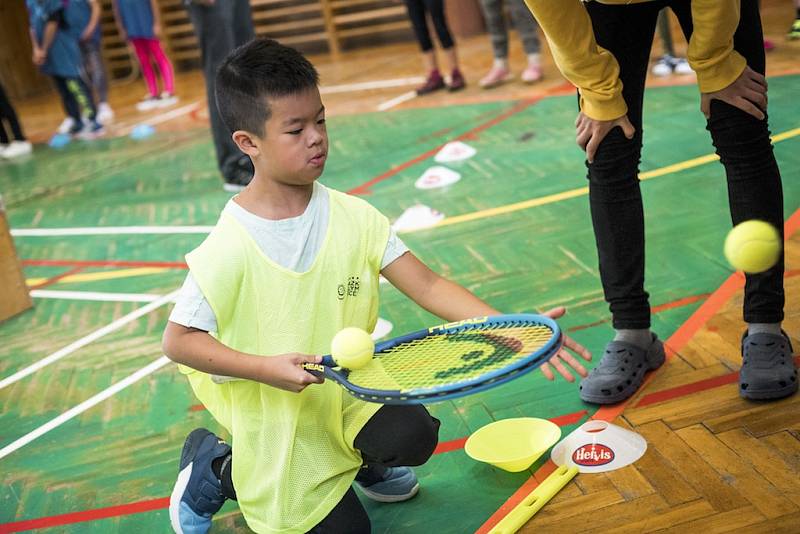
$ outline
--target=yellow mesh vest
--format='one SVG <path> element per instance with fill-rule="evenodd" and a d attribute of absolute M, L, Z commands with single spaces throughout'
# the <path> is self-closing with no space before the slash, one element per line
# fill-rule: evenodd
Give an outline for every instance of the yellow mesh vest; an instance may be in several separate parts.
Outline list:
<path fill-rule="evenodd" d="M 333 335 L 345 326 L 357 326 L 371 332 L 377 320 L 379 271 L 389 232 L 388 220 L 364 201 L 329 189 L 330 217 L 325 240 L 311 268 L 306 273 L 295 273 L 279 266 L 264 255 L 242 225 L 225 213 L 203 244 L 186 256 L 189 268 L 216 315 L 219 341 L 237 350 L 253 354 L 271 355 L 292 352 L 327 355 Z M 240 507 L 249 526 L 256 532 L 306 532 L 325 517 L 347 492 L 361 464 L 360 453 L 353 448 L 354 437 L 381 405 L 358 401 L 332 382 L 309 386 L 299 395 L 248 380 L 214 384 L 208 374 L 184 368 L 196 395 L 232 436 L 234 485 Z"/>

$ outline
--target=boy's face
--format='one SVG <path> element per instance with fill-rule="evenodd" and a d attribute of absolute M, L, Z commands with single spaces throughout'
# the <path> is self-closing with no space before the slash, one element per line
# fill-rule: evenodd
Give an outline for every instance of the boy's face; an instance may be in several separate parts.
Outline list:
<path fill-rule="evenodd" d="M 303 185 L 312 183 L 322 174 L 328 153 L 328 139 L 325 121 L 325 112 L 317 87 L 299 93 L 270 99 L 271 116 L 264 125 L 265 137 L 256 137 L 254 141 L 259 150 L 259 157 L 255 158 L 255 164 L 259 173 L 272 180 L 291 185 Z"/>

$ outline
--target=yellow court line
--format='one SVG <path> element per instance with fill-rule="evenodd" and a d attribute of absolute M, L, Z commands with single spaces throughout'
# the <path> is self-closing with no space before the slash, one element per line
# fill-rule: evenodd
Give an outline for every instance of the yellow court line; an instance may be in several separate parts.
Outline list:
<path fill-rule="evenodd" d="M 147 267 L 148 268 L 140 268 L 124 269 L 109 271 L 82 273 L 67 276 L 58 280 L 58 284 L 77 282 L 85 282 L 147 275 L 160 273 L 171 269 Z M 31 278 L 26 280 L 27 286 L 34 286 L 45 282 L 51 278 Z"/>
<path fill-rule="evenodd" d="M 585 186 L 567 191 L 506 205 L 465 214 L 446 218 L 432 226 L 407 230 L 398 232 L 404 234 L 411 233 L 488 218 L 561 201 L 589 194 L 589 188 Z M 709 154 L 639 174 L 640 180 L 646 180 L 678 172 L 712 162 L 720 158 L 715 154 Z M 800 135 L 800 127 L 774 135 L 771 139 L 774 144 Z"/>

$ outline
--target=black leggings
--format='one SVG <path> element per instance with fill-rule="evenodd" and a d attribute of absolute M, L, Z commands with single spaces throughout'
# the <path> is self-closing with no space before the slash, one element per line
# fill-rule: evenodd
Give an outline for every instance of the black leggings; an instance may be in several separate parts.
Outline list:
<path fill-rule="evenodd" d="M 444 0 L 405 0 L 409 16 L 411 20 L 414 32 L 421 48 L 423 52 L 427 52 L 433 49 L 433 44 L 428 29 L 426 17 L 426 10 L 430 15 L 432 20 L 442 49 L 449 49 L 454 45 L 453 40 L 447 25 L 444 9 Z"/>
<path fill-rule="evenodd" d="M 433 417 L 420 405 L 397 406 L 393 405 L 384 405 L 367 422 L 354 439 L 354 447 L 361 452 L 364 464 L 356 477 L 357 481 L 369 484 L 380 479 L 388 467 L 421 465 L 429 459 L 438 443 L 439 420 Z M 308 532 L 315 534 L 365 534 L 370 532 L 371 527 L 369 518 L 352 486 L 332 511 L 319 523 Z M 235 498 L 230 468 L 221 472 L 223 492 L 228 498 Z"/>
<path fill-rule="evenodd" d="M 614 5 L 592 2 L 586 4 L 598 44 L 611 52 L 619 62 L 624 99 L 628 107 L 628 118 L 637 130 L 633 140 L 626 139 L 620 128 L 613 128 L 600 145 L 593 163 L 587 163 L 590 188 L 590 204 L 604 292 L 613 316 L 613 326 L 618 329 L 650 327 L 650 308 L 647 293 L 644 289 L 645 255 L 644 218 L 638 174 L 642 142 L 642 111 L 645 81 L 658 11 L 669 6 L 677 16 L 688 42 L 692 32 L 691 0 L 657 0 L 629 5 Z M 719 100 L 712 100 L 711 117 L 707 122 L 714 146 L 726 171 L 731 218 L 734 224 L 750 219 L 760 219 L 772 223 L 783 235 L 783 203 L 781 179 L 770 141 L 767 119 L 759 120 L 744 112 Z M 763 274 L 747 275 L 744 302 L 744 321 L 774 323 L 783 320 L 783 256 L 777 265 Z M 756 0 L 742 0 L 740 22 L 734 36 L 734 49 L 742 55 L 753 70 L 763 74 L 765 70 L 762 28 Z"/>
<path fill-rule="evenodd" d="M 4 126 L 3 121 L 7 121 L 13 136 L 13 140 L 22 141 L 26 139 L 22 131 L 15 111 L 3 88 L 2 84 L 0 84 L 0 144 L 8 144 L 10 140 Z"/>
<path fill-rule="evenodd" d="M 81 77 L 69 78 L 58 76 L 52 76 L 56 87 L 61 97 L 63 106 L 66 114 L 74 120 L 77 125 L 82 124 L 82 116 L 85 116 L 94 122 L 96 116 L 96 109 L 94 103 L 92 94 L 86 83 Z"/>

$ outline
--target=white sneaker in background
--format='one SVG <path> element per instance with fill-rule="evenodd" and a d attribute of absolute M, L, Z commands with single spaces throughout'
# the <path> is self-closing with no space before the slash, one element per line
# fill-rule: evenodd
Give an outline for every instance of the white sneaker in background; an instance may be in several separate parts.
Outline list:
<path fill-rule="evenodd" d="M 686 58 L 674 58 L 673 63 L 673 69 L 675 73 L 680 75 L 691 74 L 694 72 L 688 62 Z"/>
<path fill-rule="evenodd" d="M 19 141 L 15 140 L 5 147 L 0 154 L 3 158 L 8 159 L 19 157 L 30 154 L 32 151 L 32 144 L 27 141 Z"/>
<path fill-rule="evenodd" d="M 165 107 L 169 107 L 176 104 L 180 100 L 176 96 L 166 92 L 162 92 L 158 101 L 157 106 L 161 108 Z"/>
<path fill-rule="evenodd" d="M 114 118 L 114 113 L 110 105 L 106 102 L 102 102 L 98 104 L 97 111 L 97 121 L 103 124 L 107 124 L 112 122 Z"/>
<path fill-rule="evenodd" d="M 71 132 L 69 131 L 73 128 L 74 124 L 74 120 L 70 117 L 66 117 L 59 126 L 56 132 L 60 134 L 66 134 Z"/>
<path fill-rule="evenodd" d="M 663 77 L 670 76 L 673 71 L 673 59 L 670 55 L 665 55 L 660 57 L 653 66 L 651 70 L 654 75 L 659 77 Z"/>
<path fill-rule="evenodd" d="M 149 111 L 156 108 L 160 105 L 160 100 L 158 97 L 150 96 L 146 96 L 145 98 L 136 104 L 136 109 L 141 112 Z"/>

